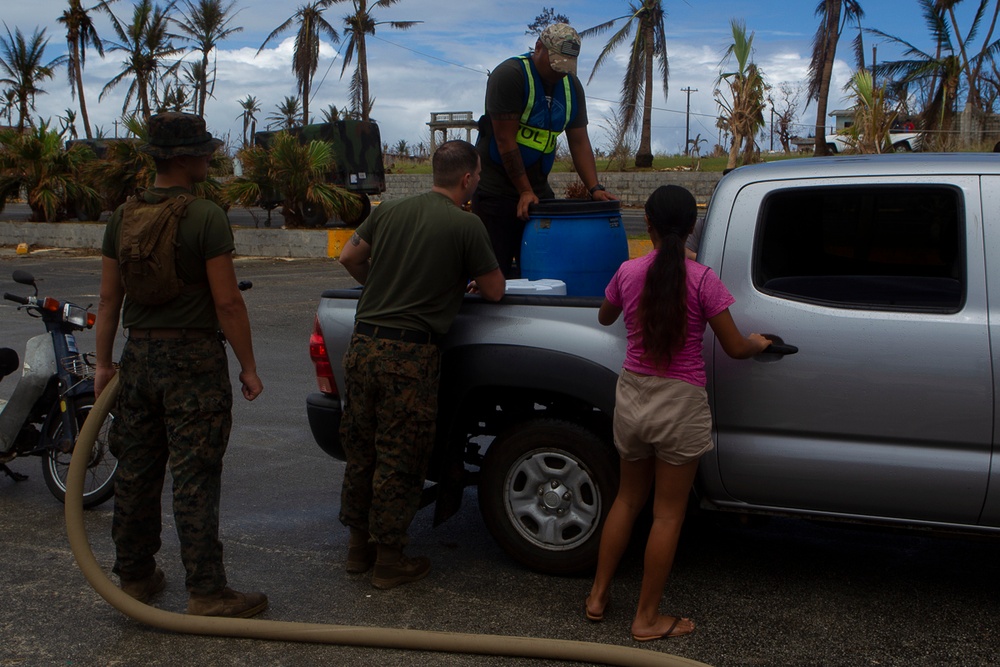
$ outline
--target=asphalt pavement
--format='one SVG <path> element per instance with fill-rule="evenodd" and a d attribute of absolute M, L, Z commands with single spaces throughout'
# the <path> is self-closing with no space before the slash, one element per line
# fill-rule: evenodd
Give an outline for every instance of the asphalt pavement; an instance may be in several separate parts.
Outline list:
<path fill-rule="evenodd" d="M 606 622 L 586 623 L 581 614 L 589 579 L 539 575 L 515 564 L 492 541 L 479 516 L 475 492 L 469 489 L 459 515 L 434 528 L 429 508 L 419 512 L 410 532 L 410 553 L 429 556 L 434 568 L 426 580 L 387 591 L 374 590 L 364 576 L 345 574 L 347 531 L 336 521 L 343 465 L 327 457 L 315 444 L 306 425 L 304 398 L 316 386 L 306 347 L 320 291 L 354 284 L 333 260 L 239 260 L 237 275 L 255 284 L 247 294 L 264 393 L 251 404 L 238 398 L 224 477 L 221 536 L 232 587 L 265 590 L 272 600 L 264 619 L 575 640 L 638 647 L 627 635 L 643 569 L 640 538 L 623 561 L 612 594 Z M 644 651 L 675 654 L 717 666 L 925 667 L 995 665 L 1000 661 L 1000 540 L 946 536 L 787 519 L 743 523 L 724 517 L 704 517 L 687 523 L 662 609 L 694 618 L 699 628 L 691 637 L 640 645 Z M 353 665 L 541 666 L 567 663 L 482 656 L 179 635 L 146 627 L 123 616 L 100 598 L 85 582 L 67 546 L 61 505 L 47 492 L 36 457 L 12 461 L 10 467 L 31 477 L 18 483 L 0 475 L 0 666 Z M 97 303 L 100 262 L 96 256 L 50 250 L 17 257 L 10 248 L 0 248 L 0 291 L 23 290 L 8 278 L 15 267 L 29 270 L 39 278 L 43 293 L 84 305 Z M 159 562 L 167 574 L 167 589 L 154 603 L 167 610 L 183 612 L 186 598 L 168 496 L 164 496 L 163 543 Z M 0 343 L 23 352 L 26 339 L 42 332 L 42 324 L 0 301 Z M 85 513 L 92 549 L 107 572 L 113 563 L 110 503 Z M 0 398 L 8 397 L 17 378 L 0 380 Z M 93 349 L 93 332 L 79 335 L 80 349 Z"/>

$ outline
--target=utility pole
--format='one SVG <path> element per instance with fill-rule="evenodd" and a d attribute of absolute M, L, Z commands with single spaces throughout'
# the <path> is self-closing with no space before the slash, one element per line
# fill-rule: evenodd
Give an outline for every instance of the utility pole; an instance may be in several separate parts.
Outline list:
<path fill-rule="evenodd" d="M 690 155 L 689 118 L 690 120 L 690 97 L 692 92 L 697 92 L 697 89 L 692 89 L 689 87 L 680 90 L 687 94 L 686 117 L 685 149 L 684 153 L 686 157 Z"/>

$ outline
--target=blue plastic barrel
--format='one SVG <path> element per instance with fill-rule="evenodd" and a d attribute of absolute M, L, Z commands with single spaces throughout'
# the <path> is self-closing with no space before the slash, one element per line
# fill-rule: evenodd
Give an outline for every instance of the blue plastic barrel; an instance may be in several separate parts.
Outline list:
<path fill-rule="evenodd" d="M 603 296 L 606 286 L 622 262 L 628 260 L 628 242 L 621 216 L 619 201 L 595 201 L 571 199 L 549 199 L 529 207 L 529 218 L 523 234 L 521 254 L 521 277 L 532 280 L 545 279 L 557 279 L 565 282 L 567 296 Z"/>

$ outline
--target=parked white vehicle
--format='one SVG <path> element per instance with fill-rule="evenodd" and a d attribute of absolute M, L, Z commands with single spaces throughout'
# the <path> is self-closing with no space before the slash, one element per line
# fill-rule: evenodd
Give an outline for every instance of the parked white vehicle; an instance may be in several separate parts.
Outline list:
<path fill-rule="evenodd" d="M 891 131 L 892 147 L 895 152 L 908 152 L 919 151 L 921 147 L 921 136 L 919 133 L 909 132 Z M 834 154 L 848 152 L 852 152 L 854 149 L 852 140 L 849 135 L 837 133 L 828 135 L 825 138 L 828 150 Z"/>

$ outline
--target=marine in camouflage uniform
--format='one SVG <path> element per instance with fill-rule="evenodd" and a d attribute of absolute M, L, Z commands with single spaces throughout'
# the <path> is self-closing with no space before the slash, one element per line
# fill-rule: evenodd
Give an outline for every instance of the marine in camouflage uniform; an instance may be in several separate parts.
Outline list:
<path fill-rule="evenodd" d="M 161 544 L 161 495 L 167 467 L 173 477 L 173 511 L 185 569 L 189 614 L 248 617 L 266 609 L 267 597 L 260 593 L 241 593 L 228 588 L 222 546 L 218 538 L 222 468 L 232 423 L 232 397 L 227 352 L 218 331 L 222 330 L 241 366 L 240 378 L 243 397 L 253 401 L 263 388 L 257 375 L 246 308 L 236 283 L 232 261 L 233 235 L 224 212 L 212 202 L 194 198 L 177 225 L 175 271 L 184 285 L 179 295 L 163 304 L 151 304 L 129 294 L 118 262 L 124 206 L 117 210 L 106 228 L 103 246 L 101 293 L 97 319 L 97 364 L 95 391 L 102 392 L 116 372 L 112 360 L 119 315 L 128 337 L 120 362 L 120 391 L 110 438 L 111 450 L 118 459 L 115 506 L 112 531 L 117 556 L 114 568 L 126 593 L 144 602 L 164 588 L 166 579 L 154 560 Z M 149 122 L 149 142 L 141 148 L 156 160 L 157 175 L 153 186 L 140 195 L 145 204 L 153 206 L 179 194 L 191 192 L 195 183 L 206 179 L 209 159 L 221 142 L 210 136 L 201 117 L 180 113 L 154 115 Z"/>
<path fill-rule="evenodd" d="M 407 529 L 416 513 L 434 441 L 438 399 L 439 357 L 437 346 L 380 339 L 355 333 L 344 361 L 349 408 L 345 411 L 342 422 L 342 440 L 351 444 L 348 456 L 350 474 L 345 474 L 342 495 L 341 521 L 346 525 L 366 528 L 382 544 L 400 548 L 405 546 Z M 355 443 L 373 443 L 374 446 L 355 446 Z"/>
<path fill-rule="evenodd" d="M 459 309 L 470 278 L 474 278 L 483 296 L 496 301 L 503 296 L 505 283 L 479 218 L 460 209 L 479 183 L 480 163 L 473 146 L 461 140 L 443 143 L 433 155 L 434 187 L 429 193 L 382 203 L 360 227 L 341 253 L 340 262 L 365 287 L 358 304 L 355 331 L 344 359 L 346 390 L 340 437 L 348 460 L 342 489 L 340 521 L 351 528 L 346 570 L 360 574 L 374 567 L 371 583 L 380 589 L 420 580 L 431 569 L 428 559 L 403 557 L 408 527 L 416 513 L 434 442 L 437 411 L 440 353 L 435 341 L 449 329 Z"/>

